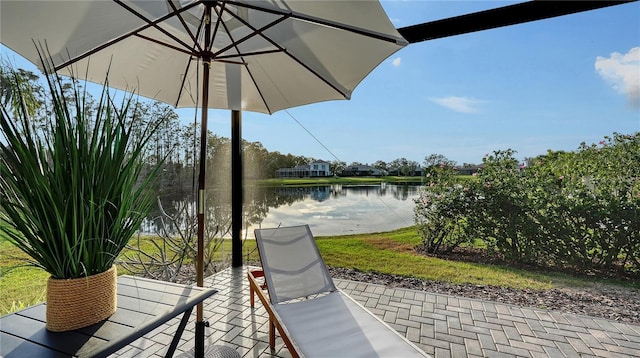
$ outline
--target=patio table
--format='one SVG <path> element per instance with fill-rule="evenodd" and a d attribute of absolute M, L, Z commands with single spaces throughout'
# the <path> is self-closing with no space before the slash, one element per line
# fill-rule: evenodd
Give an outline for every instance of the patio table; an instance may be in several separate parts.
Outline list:
<path fill-rule="evenodd" d="M 216 293 L 216 289 L 202 288 L 124 275 L 118 278 L 117 311 L 105 321 L 80 329 L 64 332 L 51 332 L 46 329 L 46 304 L 42 303 L 4 316 L 0 318 L 0 357 L 105 357 L 115 352 L 180 314 L 184 314 L 165 356 L 171 357 L 174 353 L 194 306 Z"/>

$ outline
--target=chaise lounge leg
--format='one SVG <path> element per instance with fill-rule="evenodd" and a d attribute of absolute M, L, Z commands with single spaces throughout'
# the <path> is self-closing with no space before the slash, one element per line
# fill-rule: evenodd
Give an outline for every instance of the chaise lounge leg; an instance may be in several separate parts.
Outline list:
<path fill-rule="evenodd" d="M 250 307 L 253 308 L 254 308 L 255 303 L 254 292 L 254 288 L 252 284 L 249 285 L 250 293 Z"/>
<path fill-rule="evenodd" d="M 269 321 L 269 344 L 271 349 L 274 350 L 275 348 L 275 335 L 276 327 L 274 322 L 272 318 L 270 316 Z"/>

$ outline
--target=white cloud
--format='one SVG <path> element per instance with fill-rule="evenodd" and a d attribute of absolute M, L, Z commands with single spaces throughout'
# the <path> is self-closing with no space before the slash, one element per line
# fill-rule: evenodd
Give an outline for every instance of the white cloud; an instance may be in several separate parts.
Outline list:
<path fill-rule="evenodd" d="M 394 59 L 393 58 L 392 65 L 395 67 L 399 67 L 401 63 L 401 59 L 402 58 L 398 57 Z"/>
<path fill-rule="evenodd" d="M 609 58 L 597 56 L 595 63 L 595 68 L 602 78 L 606 81 L 618 92 L 626 96 L 629 104 L 635 108 L 640 108 L 640 47 L 634 47 L 625 54 L 621 54 L 617 52 L 612 53 Z"/>
<path fill-rule="evenodd" d="M 429 98 L 430 101 L 457 112 L 466 113 L 475 113 L 479 112 L 478 106 L 485 101 L 477 100 L 472 98 L 453 96 L 448 97 L 434 98 Z"/>

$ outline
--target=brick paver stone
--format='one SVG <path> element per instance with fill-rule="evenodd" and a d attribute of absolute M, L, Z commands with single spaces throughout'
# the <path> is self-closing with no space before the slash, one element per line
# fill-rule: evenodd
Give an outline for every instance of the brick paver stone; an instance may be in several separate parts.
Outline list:
<path fill-rule="evenodd" d="M 582 357 L 595 357 L 640 358 L 640 325 L 630 324 L 603 319 L 540 309 L 404 289 L 386 287 L 374 284 L 335 279 L 336 285 L 435 358 L 458 357 L 546 357 L 553 358 Z M 237 269 L 228 269 L 205 279 L 205 286 L 220 289 L 218 293 L 205 302 L 205 318 L 211 323 L 206 332 L 207 344 L 219 344 L 232 347 L 244 357 L 266 358 L 270 357 L 283 358 L 291 356 L 278 337 L 275 352 L 268 347 L 268 317 L 265 310 L 258 301 L 255 309 L 250 309 L 246 277 L 247 267 Z M 115 357 L 163 357 L 179 319 L 176 319 L 119 351 Z M 193 348 L 195 312 L 177 349 L 187 351 Z"/>

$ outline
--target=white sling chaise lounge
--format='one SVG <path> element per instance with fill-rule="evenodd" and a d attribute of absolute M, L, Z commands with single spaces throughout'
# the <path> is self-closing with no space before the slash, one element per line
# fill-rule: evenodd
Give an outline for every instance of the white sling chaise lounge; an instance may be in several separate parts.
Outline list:
<path fill-rule="evenodd" d="M 273 350 L 275 343 L 275 329 L 277 329 L 293 357 L 428 357 L 425 353 L 365 308 L 341 291 L 336 288 L 320 255 L 308 225 L 254 230 L 263 269 L 249 273 L 251 305 L 254 306 L 254 292 L 258 296 L 269 313 L 270 321 L 270 345 Z M 264 274 L 264 284 L 259 283 L 258 278 Z M 269 299 L 263 291 L 265 284 L 268 291 Z"/>

